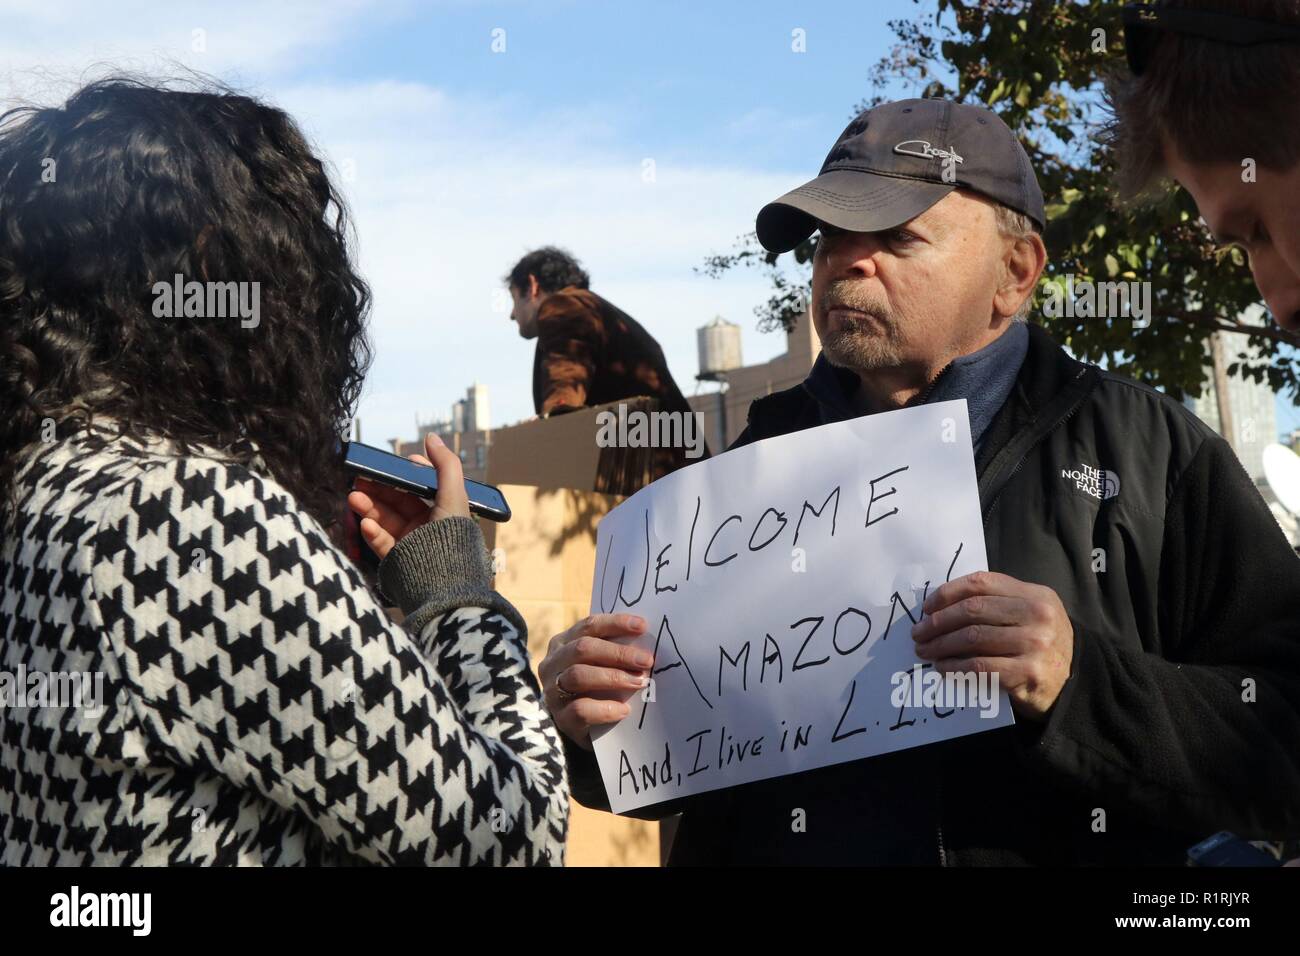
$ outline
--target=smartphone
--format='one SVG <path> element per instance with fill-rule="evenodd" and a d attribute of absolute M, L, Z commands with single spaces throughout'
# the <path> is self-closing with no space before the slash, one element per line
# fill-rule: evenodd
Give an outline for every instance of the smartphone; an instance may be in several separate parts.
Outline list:
<path fill-rule="evenodd" d="M 1271 867 L 1282 866 L 1281 862 L 1252 844 L 1227 831 L 1223 831 L 1188 849 L 1188 866 Z"/>
<path fill-rule="evenodd" d="M 351 471 L 380 483 L 430 499 L 435 497 L 438 485 L 436 469 L 358 442 L 340 442 L 346 468 Z M 468 479 L 464 479 L 471 512 L 493 521 L 504 522 L 509 520 L 511 512 L 502 492 L 496 487 Z"/>

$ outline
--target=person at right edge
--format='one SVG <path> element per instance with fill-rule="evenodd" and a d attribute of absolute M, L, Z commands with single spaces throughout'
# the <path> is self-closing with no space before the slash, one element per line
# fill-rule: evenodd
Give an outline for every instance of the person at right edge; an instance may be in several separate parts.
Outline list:
<path fill-rule="evenodd" d="M 683 813 L 669 863 L 921 865 L 1062 864 L 1184 864 L 1188 848 L 1221 829 L 1247 839 L 1284 840 L 1300 832 L 1300 562 L 1228 444 L 1173 399 L 1122 376 L 1075 360 L 1024 315 L 1045 262 L 1043 199 L 1028 157 L 1010 129 L 990 110 L 934 99 L 885 103 L 856 117 L 834 145 L 817 178 L 761 209 L 757 237 L 772 252 L 789 250 L 818 229 L 810 312 L 824 348 L 802 385 L 754 401 L 737 445 L 891 408 L 962 398 L 968 402 L 990 571 L 955 578 L 930 594 L 914 634 L 918 656 L 941 670 L 993 672 L 1012 702 L 1016 725 L 931 745 L 692 796 L 632 812 L 648 819 Z M 545 698 L 564 737 L 572 792 L 587 807 L 609 807 L 591 748 L 590 727 L 622 720 L 637 677 L 650 672 L 626 643 L 612 640 L 645 627 L 626 615 L 594 615 L 553 639 L 541 669 Z M 1086 465 L 1100 481 L 1075 481 Z M 791 826 L 797 808 L 807 826 Z"/>
<path fill-rule="evenodd" d="M 1217 242 L 1244 250 L 1257 286 L 1278 326 L 1300 334 L 1300 0 L 1176 0 L 1158 4 L 1129 4 L 1123 9 L 1127 70 L 1107 78 L 1107 97 L 1112 116 L 1105 135 L 1115 153 L 1121 198 L 1140 198 L 1167 176 L 1187 190 Z"/>

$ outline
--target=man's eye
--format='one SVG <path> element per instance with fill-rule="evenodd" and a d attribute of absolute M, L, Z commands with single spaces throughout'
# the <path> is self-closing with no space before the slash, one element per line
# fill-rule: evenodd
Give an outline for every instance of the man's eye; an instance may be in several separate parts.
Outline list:
<path fill-rule="evenodd" d="M 914 234 L 902 229 L 895 229 L 887 232 L 888 241 L 895 244 L 908 244 L 918 239 Z"/>

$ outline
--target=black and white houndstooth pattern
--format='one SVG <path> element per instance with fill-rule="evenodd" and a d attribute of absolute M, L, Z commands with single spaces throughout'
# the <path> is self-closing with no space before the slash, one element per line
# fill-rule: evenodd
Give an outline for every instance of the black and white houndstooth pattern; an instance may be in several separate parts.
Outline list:
<path fill-rule="evenodd" d="M 0 671 L 102 672 L 105 692 L 101 708 L 0 707 L 0 864 L 562 864 L 569 805 L 560 742 L 528 663 L 525 636 L 499 612 L 465 607 L 439 614 L 416 636 L 393 623 L 348 558 L 275 480 L 204 448 L 185 456 L 158 436 L 112 438 L 84 431 L 35 450 L 17 477 L 18 512 L 5 524 L 0 560 Z"/>

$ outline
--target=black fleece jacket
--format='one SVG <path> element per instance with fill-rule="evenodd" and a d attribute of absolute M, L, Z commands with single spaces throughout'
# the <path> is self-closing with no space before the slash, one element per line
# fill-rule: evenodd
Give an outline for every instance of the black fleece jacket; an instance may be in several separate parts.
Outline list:
<path fill-rule="evenodd" d="M 1300 561 L 1229 446 L 1180 404 L 1146 386 L 1071 359 L 1041 328 L 1031 325 L 1029 347 L 1014 387 L 984 436 L 976 462 L 990 569 L 1055 589 L 1075 628 L 1071 674 L 1045 724 L 1030 723 L 643 808 L 630 814 L 648 819 L 683 812 L 671 864 L 1183 864 L 1187 847 L 1221 829 L 1259 840 L 1300 836 Z M 823 374 L 752 404 L 747 428 L 733 447 L 845 417 L 837 376 Z M 565 740 L 573 794 L 585 806 L 609 808 L 593 756 Z"/>

